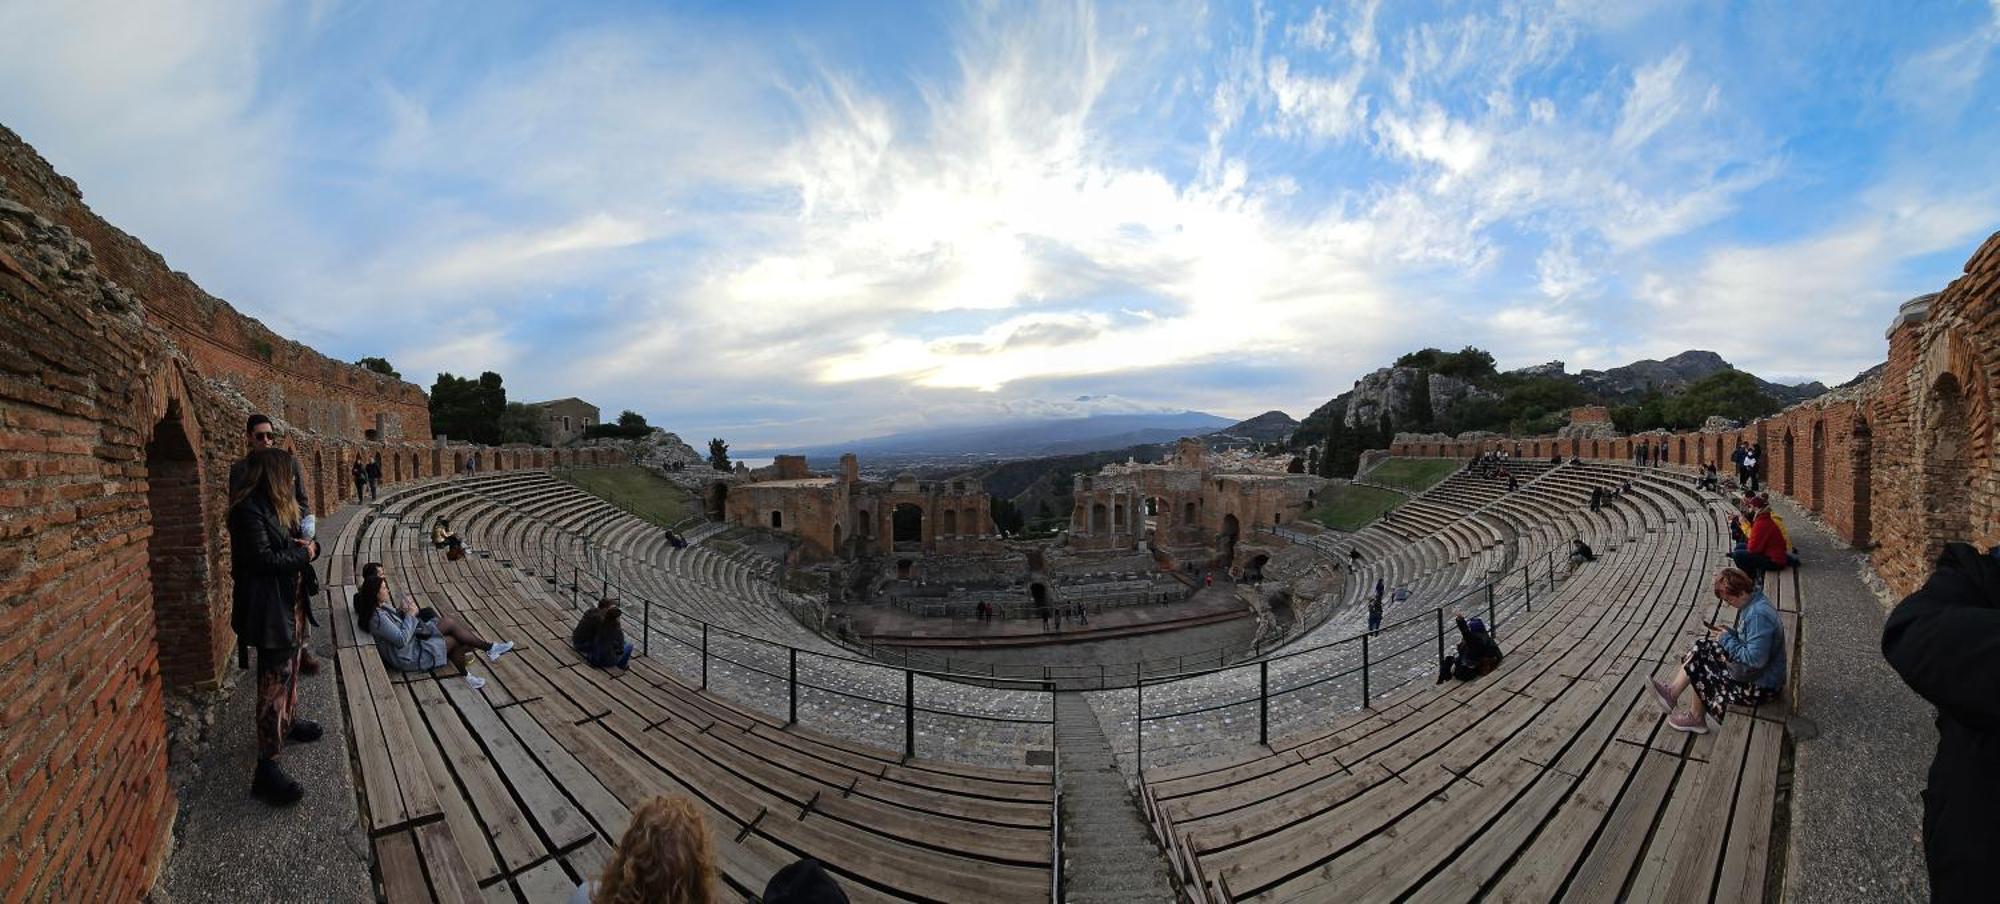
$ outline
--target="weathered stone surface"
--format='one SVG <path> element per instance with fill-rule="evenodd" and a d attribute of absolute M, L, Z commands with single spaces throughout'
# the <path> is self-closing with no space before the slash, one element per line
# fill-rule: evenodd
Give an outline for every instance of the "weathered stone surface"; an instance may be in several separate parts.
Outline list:
<path fill-rule="evenodd" d="M 1390 367 L 1380 369 L 1359 379 L 1348 397 L 1344 423 L 1349 428 L 1376 427 L 1385 413 L 1394 425 L 1411 425 L 1416 419 L 1416 406 L 1419 384 L 1428 389 L 1431 417 L 1442 418 L 1469 398 L 1492 398 L 1491 394 L 1463 380 L 1410 367 Z"/>

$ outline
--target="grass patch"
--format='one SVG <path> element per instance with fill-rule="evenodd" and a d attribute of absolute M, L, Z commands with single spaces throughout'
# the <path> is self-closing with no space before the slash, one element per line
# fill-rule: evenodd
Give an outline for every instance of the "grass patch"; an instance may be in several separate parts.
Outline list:
<path fill-rule="evenodd" d="M 1305 515 L 1306 519 L 1335 530 L 1354 531 L 1398 506 L 1405 498 L 1401 494 L 1375 487 L 1345 484 L 1337 484 L 1328 487 L 1319 497 L 1319 505 Z"/>
<path fill-rule="evenodd" d="M 1421 492 L 1443 480 L 1462 467 L 1464 463 L 1448 459 L 1390 459 L 1364 476 L 1369 482 L 1406 489 L 1412 492 Z"/>
<path fill-rule="evenodd" d="M 617 467 L 577 469 L 561 472 L 563 477 L 580 488 L 636 516 L 661 526 L 670 526 L 697 512 L 696 502 L 687 491 L 639 466 L 629 465 Z"/>

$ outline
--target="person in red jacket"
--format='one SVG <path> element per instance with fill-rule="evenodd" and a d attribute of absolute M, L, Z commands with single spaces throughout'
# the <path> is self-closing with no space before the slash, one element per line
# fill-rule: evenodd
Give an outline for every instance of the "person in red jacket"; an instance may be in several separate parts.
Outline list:
<path fill-rule="evenodd" d="M 1788 551 L 1785 535 L 1773 519 L 1768 509 L 1760 506 L 1755 509 L 1756 514 L 1749 527 L 1747 548 L 1731 552 L 1731 557 L 1737 566 L 1747 572 L 1761 588 L 1763 572 L 1782 570 L 1788 565 Z"/>

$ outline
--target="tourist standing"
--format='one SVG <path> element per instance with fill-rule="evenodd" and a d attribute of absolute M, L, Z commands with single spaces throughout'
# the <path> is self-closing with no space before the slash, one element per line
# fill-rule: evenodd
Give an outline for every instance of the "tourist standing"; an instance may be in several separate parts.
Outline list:
<path fill-rule="evenodd" d="M 2000 668 L 2000 562 L 1994 554 L 1982 555 L 1970 545 L 1947 543 L 1931 576 L 1921 588 L 1902 601 L 1890 614 L 1881 640 L 1884 657 L 1910 687 L 1936 707 L 1938 743 L 1924 792 L 1923 842 L 1933 901 L 1950 903 L 1992 900 L 1990 865 L 2000 845 L 2000 768 Z"/>
<path fill-rule="evenodd" d="M 366 504 L 367 477 L 365 464 L 358 458 L 350 465 L 350 476 L 357 494 L 357 504 Z"/>
<path fill-rule="evenodd" d="M 290 804 L 303 797 L 303 789 L 277 763 L 287 740 L 307 743 L 321 738 L 322 730 L 314 721 L 295 719 L 300 651 L 304 643 L 307 602 L 317 591 L 310 564 L 319 554 L 318 542 L 297 535 L 301 509 L 286 484 L 292 471 L 290 454 L 280 449 L 262 449 L 248 456 L 243 485 L 233 494 L 227 522 L 232 552 L 232 626 L 239 642 L 239 657 L 247 658 L 246 648 L 256 648 L 257 700 L 254 717 L 258 758 L 251 790 L 259 798 L 273 804 Z"/>
<path fill-rule="evenodd" d="M 282 438 L 269 417 L 261 413 L 253 413 L 247 418 L 246 435 L 248 449 L 245 456 L 232 464 L 228 474 L 229 497 L 235 499 L 248 480 L 249 455 L 261 449 L 279 449 Z M 307 539 L 316 539 L 316 520 L 305 486 L 299 456 L 291 455 L 293 496 L 300 512 L 300 534 Z M 320 663 L 307 644 L 307 638 L 300 638 L 300 674 L 310 676 L 320 672 Z M 317 625 L 308 610 L 309 623 Z"/>
<path fill-rule="evenodd" d="M 379 485 L 382 477 L 381 456 L 377 452 L 367 465 L 365 471 L 369 497 L 371 500 L 379 498 Z"/>

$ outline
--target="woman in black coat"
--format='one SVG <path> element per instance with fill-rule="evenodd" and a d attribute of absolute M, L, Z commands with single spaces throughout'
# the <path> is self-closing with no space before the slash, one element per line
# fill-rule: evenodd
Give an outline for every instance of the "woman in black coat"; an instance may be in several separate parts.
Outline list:
<path fill-rule="evenodd" d="M 1933 902 L 1992 901 L 1994 892 L 1990 869 L 1995 854 L 2000 852 L 2000 783 L 2000 561 L 1963 543 L 1947 544 L 1928 582 L 1894 608 L 1885 625 L 1882 646 L 1885 657 L 1913 690 L 1936 706 L 1939 741 L 1924 793 L 1923 838 Z"/>
<path fill-rule="evenodd" d="M 321 737 L 321 727 L 309 720 L 296 720 L 298 664 L 309 598 L 308 585 L 315 585 L 310 564 L 320 550 L 315 541 L 302 538 L 298 529 L 301 513 L 292 489 L 291 453 L 268 447 L 250 453 L 245 480 L 232 496 L 228 520 L 232 555 L 233 602 L 232 623 L 240 650 L 253 647 L 257 650 L 257 701 L 255 716 L 258 761 L 251 789 L 253 795 L 278 805 L 297 801 L 304 790 L 276 764 L 286 741 L 310 742 Z"/>

